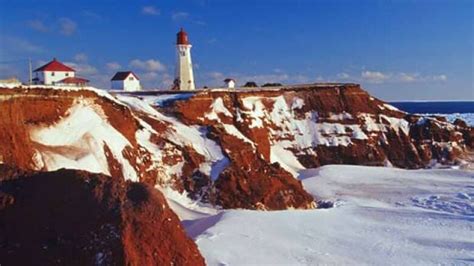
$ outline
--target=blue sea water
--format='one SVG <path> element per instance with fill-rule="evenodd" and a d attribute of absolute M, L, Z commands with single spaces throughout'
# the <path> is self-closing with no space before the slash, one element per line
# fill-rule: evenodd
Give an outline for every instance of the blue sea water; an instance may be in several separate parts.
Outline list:
<path fill-rule="evenodd" d="M 428 101 L 424 102 L 391 102 L 390 104 L 396 107 L 401 110 L 411 113 L 431 113 L 442 114 L 465 113 L 474 113 L 474 101 L 460 101 L 450 102 L 446 101 L 440 102 L 435 102 Z"/>
<path fill-rule="evenodd" d="M 394 106 L 403 111 L 410 113 L 426 115 L 439 115 L 444 116 L 451 122 L 458 118 L 460 118 L 467 122 L 469 125 L 474 126 L 474 101 L 452 101 L 454 102 L 446 101 L 421 101 L 417 102 L 415 101 L 413 102 L 390 102 L 390 104 Z"/>

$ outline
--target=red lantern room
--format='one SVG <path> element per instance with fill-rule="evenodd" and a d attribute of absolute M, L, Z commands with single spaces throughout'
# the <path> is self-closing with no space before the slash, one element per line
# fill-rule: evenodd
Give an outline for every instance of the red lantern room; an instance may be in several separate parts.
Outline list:
<path fill-rule="evenodd" d="M 183 28 L 181 28 L 181 29 L 177 34 L 177 44 L 180 45 L 187 45 L 191 44 L 189 42 L 187 33 L 185 32 Z"/>

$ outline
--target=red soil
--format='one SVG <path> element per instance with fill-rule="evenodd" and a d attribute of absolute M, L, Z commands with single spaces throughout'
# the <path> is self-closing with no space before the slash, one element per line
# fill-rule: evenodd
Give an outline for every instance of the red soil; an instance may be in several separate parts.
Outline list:
<path fill-rule="evenodd" d="M 161 193 L 146 184 L 127 182 L 121 179 L 74 170 L 59 170 L 54 172 L 28 173 L 17 171 L 12 168 L 1 167 L 0 172 L 2 179 L 0 183 L 0 265 L 49 265 L 53 264 L 72 265 L 90 265 L 94 264 L 119 265 L 204 265 L 204 261 L 193 241 L 187 237 L 177 217 L 170 209 Z"/>

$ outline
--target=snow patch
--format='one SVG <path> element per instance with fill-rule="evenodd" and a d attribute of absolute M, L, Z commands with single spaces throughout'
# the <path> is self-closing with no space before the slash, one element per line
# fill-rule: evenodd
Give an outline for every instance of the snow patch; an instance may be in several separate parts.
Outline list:
<path fill-rule="evenodd" d="M 122 154 L 125 148 L 131 145 L 125 137 L 108 123 L 107 119 L 100 106 L 87 101 L 77 101 L 68 111 L 65 118 L 52 126 L 46 127 L 33 128 L 30 132 L 30 138 L 34 141 L 45 146 L 39 149 L 38 151 L 47 170 L 53 171 L 61 168 L 78 169 L 110 175 L 107 159 L 103 149 L 106 144 L 112 153 L 111 155 L 120 163 L 125 180 L 139 181 L 136 171 Z"/>

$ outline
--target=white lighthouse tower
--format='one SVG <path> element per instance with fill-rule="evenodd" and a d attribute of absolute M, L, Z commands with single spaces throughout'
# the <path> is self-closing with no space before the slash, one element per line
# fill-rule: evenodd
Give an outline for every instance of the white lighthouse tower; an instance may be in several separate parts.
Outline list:
<path fill-rule="evenodd" d="M 191 48 L 192 46 L 189 42 L 187 33 L 181 28 L 180 32 L 177 33 L 177 58 L 176 73 L 175 80 L 174 89 L 179 90 L 195 90 L 195 86 L 193 72 L 191 57 Z"/>

